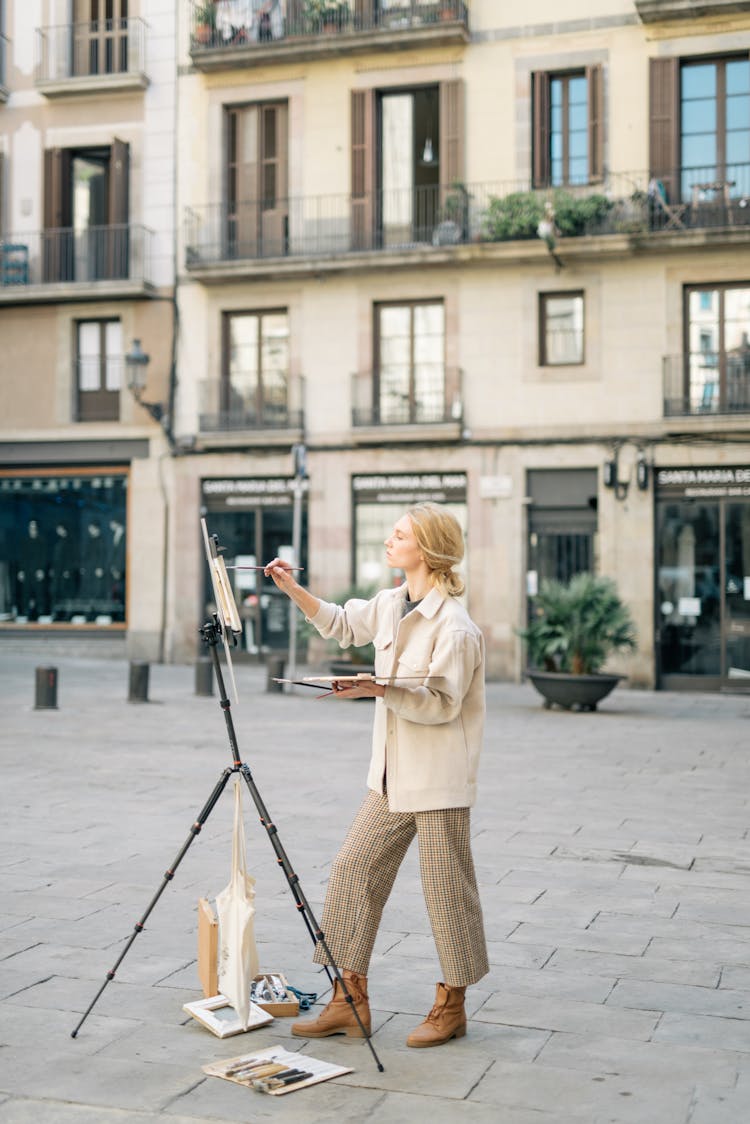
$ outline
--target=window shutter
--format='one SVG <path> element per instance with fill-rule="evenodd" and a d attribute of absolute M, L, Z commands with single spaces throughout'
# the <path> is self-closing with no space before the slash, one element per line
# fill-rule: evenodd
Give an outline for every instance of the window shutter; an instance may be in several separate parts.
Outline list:
<path fill-rule="evenodd" d="M 464 83 L 462 79 L 457 79 L 440 83 L 439 127 L 441 182 L 444 187 L 449 188 L 454 184 L 464 182 Z"/>
<path fill-rule="evenodd" d="M 531 76 L 532 110 L 532 187 L 541 188 L 549 186 L 551 175 L 550 152 L 550 75 L 546 72 L 533 72 Z"/>
<path fill-rule="evenodd" d="M 110 228 L 106 238 L 107 249 L 106 268 L 108 278 L 128 278 L 129 232 L 129 145 L 115 138 L 112 144 L 110 157 L 108 215 Z"/>
<path fill-rule="evenodd" d="M 352 249 L 369 249 L 373 243 L 375 187 L 374 160 L 375 114 L 375 91 L 371 90 L 352 91 L 351 98 L 351 193 Z"/>
<path fill-rule="evenodd" d="M 679 192 L 679 60 L 675 58 L 651 58 L 650 63 L 650 115 L 649 160 L 650 178 L 662 181 L 669 201 L 677 199 Z"/>
<path fill-rule="evenodd" d="M 43 277 L 45 281 L 59 281 L 68 276 L 71 266 L 69 258 L 72 247 L 69 236 L 65 231 L 71 221 L 71 154 L 69 150 L 56 148 L 44 151 L 44 190 L 43 213 L 44 230 L 43 241 Z"/>
<path fill-rule="evenodd" d="M 588 99 L 588 139 L 589 183 L 596 183 L 603 180 L 604 170 L 604 95 L 603 68 L 600 64 L 586 67 L 586 72 Z"/>

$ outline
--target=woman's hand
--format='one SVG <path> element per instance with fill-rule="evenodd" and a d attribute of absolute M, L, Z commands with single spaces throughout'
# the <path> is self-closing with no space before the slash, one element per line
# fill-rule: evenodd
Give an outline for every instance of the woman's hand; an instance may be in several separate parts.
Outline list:
<path fill-rule="evenodd" d="M 277 587 L 288 594 L 292 586 L 297 584 L 292 574 L 292 568 L 291 564 L 277 557 L 272 560 L 264 569 L 264 576 L 271 577 Z"/>
<path fill-rule="evenodd" d="M 354 699 L 363 698 L 384 697 L 385 691 L 385 685 L 374 682 L 368 681 L 353 684 L 349 681 L 335 681 L 331 684 L 332 688 L 331 694 L 338 698 L 343 698 Z"/>

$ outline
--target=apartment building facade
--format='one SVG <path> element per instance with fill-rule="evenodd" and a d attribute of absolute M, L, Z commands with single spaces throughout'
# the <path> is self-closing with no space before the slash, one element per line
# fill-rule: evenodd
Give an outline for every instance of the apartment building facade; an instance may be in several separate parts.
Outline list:
<path fill-rule="evenodd" d="M 508 3 L 377 0 L 337 4 L 306 0 L 219 0 L 178 9 L 176 188 L 178 344 L 175 381 L 150 393 L 169 408 L 169 443 L 153 424 L 145 426 L 150 448 L 137 470 L 148 478 L 131 551 L 126 625 L 130 652 L 181 660 L 195 654 L 197 629 L 211 607 L 199 528 L 201 514 L 221 538 L 229 564 L 249 566 L 294 546 L 295 449 L 306 449 L 299 545 L 307 581 L 324 596 L 392 581 L 382 562 L 382 540 L 404 505 L 424 497 L 450 504 L 467 533 L 467 605 L 487 638 L 489 675 L 516 678 L 524 668 L 518 633 L 540 581 L 589 568 L 613 576 L 637 619 L 639 651 L 620 665 L 634 685 L 738 689 L 750 671 L 750 523 L 750 3 L 709 0 L 695 17 L 680 0 L 579 0 L 568 4 L 531 0 L 520 19 Z M 262 653 L 288 644 L 288 608 L 253 571 L 232 570 L 247 651 Z M 136 335 L 153 358 L 167 335 L 161 322 L 123 325 L 123 347 Z M 150 370 L 168 370 L 164 352 Z"/>
<path fill-rule="evenodd" d="M 127 390 L 124 358 L 134 338 L 149 337 L 152 350 L 148 384 L 137 392 L 143 401 L 168 401 L 174 312 L 175 6 L 146 0 L 139 10 L 125 4 L 44 3 L 31 8 L 17 0 L 3 0 L 0 121 L 0 628 L 5 637 L 58 635 L 96 646 L 105 638 L 124 648 L 130 606 L 138 599 L 145 619 L 161 621 L 162 591 L 151 579 L 164 553 L 167 429 Z"/>

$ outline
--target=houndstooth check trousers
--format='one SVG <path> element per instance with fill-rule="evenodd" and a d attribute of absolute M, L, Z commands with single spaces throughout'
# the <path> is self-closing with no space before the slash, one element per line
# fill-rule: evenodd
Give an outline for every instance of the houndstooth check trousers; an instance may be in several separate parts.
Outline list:
<path fill-rule="evenodd" d="M 443 976 L 444 984 L 457 987 L 475 983 L 489 971 L 481 908 L 470 846 L 470 809 L 466 807 L 410 813 L 390 813 L 386 796 L 369 790 L 343 845 L 333 863 L 321 921 L 326 943 L 338 966 L 366 976 L 382 913 L 403 859 L 415 835 L 418 839 L 422 886 Z M 317 945 L 313 960 L 323 964 L 329 962 L 322 944 Z"/>

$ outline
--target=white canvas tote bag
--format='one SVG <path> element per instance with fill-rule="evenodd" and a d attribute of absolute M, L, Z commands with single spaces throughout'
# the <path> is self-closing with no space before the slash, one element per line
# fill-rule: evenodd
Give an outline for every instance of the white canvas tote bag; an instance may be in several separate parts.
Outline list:
<path fill-rule="evenodd" d="M 242 815 L 241 784 L 239 777 L 235 777 L 235 803 L 232 848 L 232 869 L 230 882 L 217 896 L 216 901 L 219 930 L 218 984 L 220 992 L 230 1002 L 246 1029 L 249 1021 L 251 981 L 259 971 L 254 931 L 254 892 L 255 880 L 247 874 L 244 827 Z"/>

